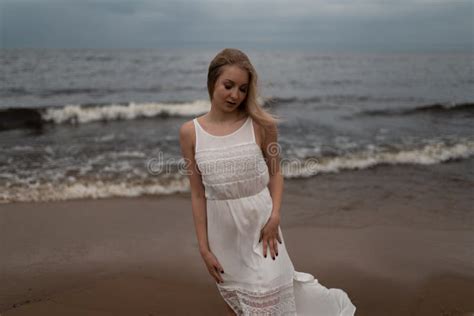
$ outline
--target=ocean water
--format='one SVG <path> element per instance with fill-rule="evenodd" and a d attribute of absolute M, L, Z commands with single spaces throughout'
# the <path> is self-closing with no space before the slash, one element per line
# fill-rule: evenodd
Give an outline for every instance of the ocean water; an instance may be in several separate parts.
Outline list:
<path fill-rule="evenodd" d="M 189 190 L 179 149 L 178 130 L 182 123 L 207 112 L 210 107 L 206 86 L 207 66 L 217 51 L 193 50 L 63 50 L 20 49 L 0 51 L 0 203 L 23 201 L 40 201 L 175 193 Z M 474 158 L 474 54 L 385 54 L 246 51 L 259 74 L 261 104 L 283 119 L 279 129 L 283 173 L 286 178 L 311 177 L 330 172 L 343 172 L 386 165 L 437 164 Z M 470 181 L 474 181 L 474 170 L 466 170 L 461 173 Z"/>

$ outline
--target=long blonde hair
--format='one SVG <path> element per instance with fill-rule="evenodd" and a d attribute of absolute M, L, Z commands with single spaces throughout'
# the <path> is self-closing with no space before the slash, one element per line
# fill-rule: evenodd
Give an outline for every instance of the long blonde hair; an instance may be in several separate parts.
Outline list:
<path fill-rule="evenodd" d="M 280 121 L 275 115 L 270 113 L 260 105 L 257 99 L 258 97 L 258 84 L 257 86 L 258 77 L 257 73 L 246 54 L 237 49 L 227 48 L 217 54 L 211 62 L 208 69 L 207 86 L 210 99 L 212 100 L 215 84 L 219 76 L 221 75 L 223 66 L 230 65 L 235 65 L 248 72 L 249 76 L 249 83 L 246 97 L 239 106 L 238 110 L 246 112 L 256 123 L 260 125 L 266 130 Z"/>

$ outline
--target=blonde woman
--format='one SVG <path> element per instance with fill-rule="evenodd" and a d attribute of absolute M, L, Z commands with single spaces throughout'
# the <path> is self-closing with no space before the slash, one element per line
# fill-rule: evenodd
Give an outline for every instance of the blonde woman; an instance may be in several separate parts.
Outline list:
<path fill-rule="evenodd" d="M 180 141 L 182 153 L 189 176 L 193 216 L 200 252 L 210 274 L 214 279 L 221 295 L 226 303 L 227 315 L 304 315 L 345 316 L 354 315 L 355 308 L 345 292 L 339 289 L 328 289 L 321 285 L 309 274 L 296 272 L 286 250 L 280 226 L 280 211 L 283 186 L 277 136 L 277 120 L 257 103 L 257 74 L 248 57 L 238 49 L 225 49 L 216 55 L 209 66 L 207 84 L 211 105 L 209 112 L 183 124 L 180 129 Z"/>

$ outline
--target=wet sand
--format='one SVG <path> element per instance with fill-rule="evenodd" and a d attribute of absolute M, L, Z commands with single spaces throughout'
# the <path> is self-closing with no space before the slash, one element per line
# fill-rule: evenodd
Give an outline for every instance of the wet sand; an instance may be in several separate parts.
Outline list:
<path fill-rule="evenodd" d="M 474 315 L 474 218 L 472 194 L 474 183 L 465 170 L 473 170 L 474 161 L 467 160 L 431 166 L 380 166 L 371 169 L 323 175 L 307 179 L 286 180 L 282 209 L 282 228 L 289 253 L 297 270 L 313 274 L 324 286 L 344 289 L 357 307 L 357 315 Z M 223 303 L 198 253 L 188 193 L 171 196 L 70 201 L 46 203 L 21 203 L 0 205 L 0 285 L 0 313 L 4 315 L 222 315 Z"/>

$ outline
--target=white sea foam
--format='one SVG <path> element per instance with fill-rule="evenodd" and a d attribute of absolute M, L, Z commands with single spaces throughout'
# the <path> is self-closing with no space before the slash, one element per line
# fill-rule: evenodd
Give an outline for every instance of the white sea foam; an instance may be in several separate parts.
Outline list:
<path fill-rule="evenodd" d="M 303 161 L 295 161 L 289 160 L 286 164 L 285 160 L 282 160 L 282 172 L 285 178 L 293 178 L 308 177 L 316 175 L 320 173 L 332 173 L 344 170 L 364 169 L 383 164 L 417 164 L 426 165 L 440 163 L 455 159 L 465 159 L 474 156 L 474 141 L 467 140 L 458 144 L 450 145 L 440 142 L 427 145 L 423 147 L 395 152 L 376 152 L 369 150 L 336 157 L 307 159 Z"/>
<path fill-rule="evenodd" d="M 76 199 L 93 199 L 115 197 L 135 197 L 145 195 L 166 195 L 176 193 L 189 191 L 188 181 L 183 177 L 178 177 L 172 180 L 168 180 L 163 183 L 158 182 L 146 184 L 140 184 L 123 182 L 113 183 L 105 183 L 101 181 L 83 183 L 79 182 L 69 183 L 65 183 L 62 185 L 54 185 L 50 183 L 37 185 L 32 191 L 32 187 L 9 188 L 8 190 L 0 189 L 0 203 L 23 202 L 35 202 L 56 201 Z"/>
<path fill-rule="evenodd" d="M 176 104 L 168 103 L 136 103 L 132 102 L 126 105 L 111 104 L 104 106 L 94 106 L 68 105 L 58 108 L 47 108 L 43 114 L 43 119 L 57 124 L 68 123 L 74 123 L 74 124 L 98 121 L 127 120 L 132 120 L 138 118 L 147 118 L 161 115 L 180 116 L 193 116 L 205 113 L 210 110 L 210 101 L 197 100 L 193 102 Z"/>
<path fill-rule="evenodd" d="M 0 187 L 0 203 L 43 201 L 57 201 L 61 200 L 118 197 L 134 197 L 144 195 L 164 195 L 189 191 L 189 185 L 186 177 L 177 173 L 164 178 L 151 177 L 147 174 L 138 172 L 129 165 L 127 161 L 121 161 L 120 163 L 111 165 L 104 171 L 123 172 L 127 171 L 129 175 L 134 175 L 129 178 L 118 179 L 115 181 L 87 180 L 81 178 L 85 173 L 89 173 L 92 168 L 87 166 L 80 169 L 79 178 L 69 177 L 65 180 L 59 175 L 51 174 L 46 177 L 52 181 L 47 183 L 33 176 L 20 179 L 18 174 L 3 173 L 0 177 L 4 180 Z M 409 164 L 416 164 L 427 165 L 441 163 L 455 159 L 464 159 L 474 156 L 474 140 L 461 140 L 456 144 L 448 144 L 441 142 L 434 142 L 423 147 L 390 152 L 378 151 L 370 147 L 365 151 L 334 157 L 324 157 L 319 159 L 307 158 L 303 160 L 298 158 L 287 160 L 282 158 L 282 171 L 285 178 L 301 178 L 314 176 L 321 173 L 335 173 L 346 170 L 366 169 L 377 165 L 386 164 L 398 165 Z M 142 152 L 124 151 L 115 154 L 141 158 Z"/>

